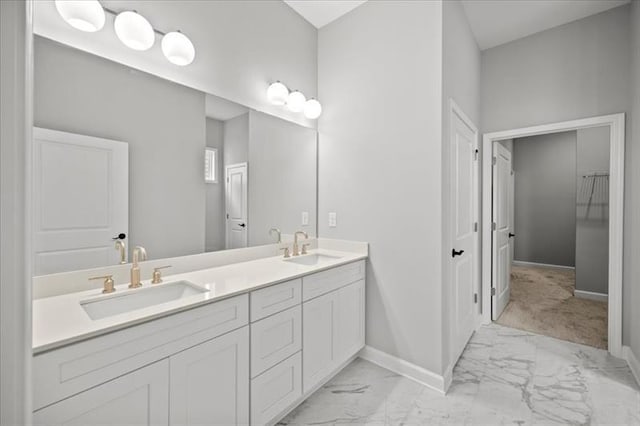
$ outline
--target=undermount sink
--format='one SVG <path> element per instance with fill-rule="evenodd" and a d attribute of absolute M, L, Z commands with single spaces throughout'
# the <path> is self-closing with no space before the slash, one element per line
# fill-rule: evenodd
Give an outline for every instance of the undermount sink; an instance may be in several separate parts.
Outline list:
<path fill-rule="evenodd" d="M 319 254 L 315 253 L 315 254 L 302 255 L 298 257 L 287 259 L 284 261 L 303 265 L 315 265 L 338 259 L 341 257 L 323 254 Z"/>
<path fill-rule="evenodd" d="M 209 291 L 208 289 L 196 285 L 187 281 L 182 280 L 155 286 L 148 287 L 124 293 L 98 297 L 81 301 L 81 306 L 92 320 L 96 320 L 164 303 L 199 294 Z"/>

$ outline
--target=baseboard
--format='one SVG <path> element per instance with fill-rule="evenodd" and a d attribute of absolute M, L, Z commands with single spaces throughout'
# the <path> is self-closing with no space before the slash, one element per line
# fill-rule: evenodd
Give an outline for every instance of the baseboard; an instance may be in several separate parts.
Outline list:
<path fill-rule="evenodd" d="M 598 301 L 607 302 L 608 300 L 608 294 L 587 291 L 579 290 L 575 289 L 577 290 L 574 290 L 574 296 L 578 298 L 580 298 Z"/>
<path fill-rule="evenodd" d="M 640 385 L 640 359 L 633 353 L 632 349 L 628 346 L 623 346 L 623 357 L 627 362 L 635 378 L 636 382 Z"/>
<path fill-rule="evenodd" d="M 444 394 L 448 387 L 447 382 L 451 382 L 450 377 L 448 380 L 443 376 L 391 355 L 369 346 L 365 346 L 360 353 L 359 356 L 363 359 L 378 365 L 417 382 Z"/>
<path fill-rule="evenodd" d="M 575 270 L 575 267 L 571 266 L 558 265 L 541 263 L 522 261 L 517 260 L 513 260 L 511 264 L 518 266 L 533 266 L 550 268 Z"/>

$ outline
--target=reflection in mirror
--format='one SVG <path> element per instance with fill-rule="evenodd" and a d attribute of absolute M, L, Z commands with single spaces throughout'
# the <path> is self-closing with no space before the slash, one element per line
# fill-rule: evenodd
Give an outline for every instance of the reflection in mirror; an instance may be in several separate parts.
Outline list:
<path fill-rule="evenodd" d="M 34 165 L 33 169 L 34 239 L 34 274 L 39 275 L 120 263 L 123 243 L 128 253 L 137 245 L 145 247 L 151 259 L 190 255 L 204 252 L 275 243 L 279 237 L 269 229 L 278 228 L 285 239 L 297 230 L 303 230 L 311 236 L 316 236 L 316 131 L 248 108 L 230 101 L 186 87 L 35 35 L 34 44 Z"/>

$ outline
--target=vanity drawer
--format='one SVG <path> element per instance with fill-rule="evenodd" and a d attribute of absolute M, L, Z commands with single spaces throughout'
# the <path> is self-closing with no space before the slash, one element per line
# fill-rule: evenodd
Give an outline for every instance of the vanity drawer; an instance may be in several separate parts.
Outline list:
<path fill-rule="evenodd" d="M 34 396 L 34 409 L 37 409 L 109 380 L 188 348 L 248 324 L 248 295 L 246 294 L 157 319 L 145 323 L 36 355 L 33 360 Z"/>
<path fill-rule="evenodd" d="M 250 302 L 251 322 L 259 320 L 273 314 L 284 310 L 301 303 L 302 298 L 301 293 L 302 279 L 298 279 L 286 282 L 258 290 L 250 293 Z"/>
<path fill-rule="evenodd" d="M 302 307 L 299 305 L 285 311 L 251 324 L 251 377 L 255 377 L 295 353 L 301 350 L 302 346 Z"/>
<path fill-rule="evenodd" d="M 299 400 L 302 395 L 302 378 L 301 374 L 302 362 L 301 352 L 299 352 L 252 380 L 251 385 L 251 425 L 258 425 L 272 424 L 274 420 Z"/>
<path fill-rule="evenodd" d="M 361 260 L 356 262 L 317 273 L 303 278 L 303 301 L 306 301 L 337 289 L 354 282 L 364 279 L 365 275 L 365 261 Z"/>

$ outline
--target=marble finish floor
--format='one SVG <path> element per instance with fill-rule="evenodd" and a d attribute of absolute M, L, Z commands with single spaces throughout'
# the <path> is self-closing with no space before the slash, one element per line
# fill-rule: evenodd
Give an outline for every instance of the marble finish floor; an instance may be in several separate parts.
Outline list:
<path fill-rule="evenodd" d="M 338 424 L 367 425 L 640 425 L 640 390 L 625 361 L 610 356 L 606 351 L 493 324 L 481 328 L 472 338 L 454 370 L 452 384 L 446 396 L 406 378 L 361 359 L 356 360 L 289 414 L 279 425 L 329 425 Z"/>

